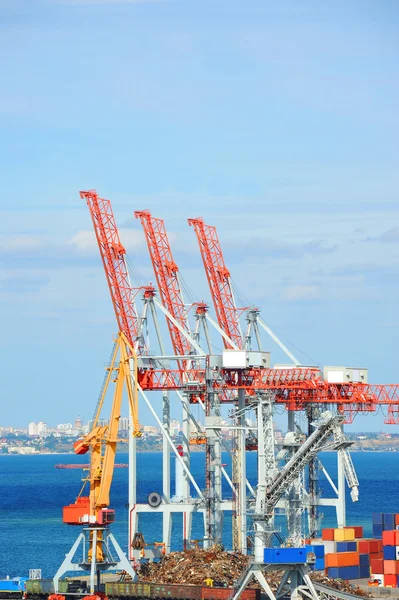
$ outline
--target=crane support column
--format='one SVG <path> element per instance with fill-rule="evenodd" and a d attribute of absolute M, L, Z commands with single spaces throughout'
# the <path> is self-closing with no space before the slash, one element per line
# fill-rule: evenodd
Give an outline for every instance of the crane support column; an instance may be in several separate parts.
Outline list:
<path fill-rule="evenodd" d="M 235 500 L 235 516 L 233 513 L 233 549 L 241 552 L 247 554 L 247 518 L 246 495 L 246 441 L 245 418 L 244 412 L 245 408 L 245 391 L 241 388 L 238 392 L 238 402 L 237 411 L 238 415 L 236 419 L 235 441 L 233 453 L 233 480 Z"/>

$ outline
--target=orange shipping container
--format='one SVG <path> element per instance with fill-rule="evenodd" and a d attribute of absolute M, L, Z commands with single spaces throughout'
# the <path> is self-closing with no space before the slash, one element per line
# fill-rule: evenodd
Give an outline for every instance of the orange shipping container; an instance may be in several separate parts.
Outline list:
<path fill-rule="evenodd" d="M 396 514 L 395 517 L 395 525 L 399 525 L 399 514 Z"/>
<path fill-rule="evenodd" d="M 399 574 L 399 561 L 393 560 L 384 560 L 384 574 L 395 575 Z"/>
<path fill-rule="evenodd" d="M 382 540 L 383 545 L 395 546 L 399 545 L 399 530 L 393 530 L 389 531 L 382 531 L 383 535 Z"/>
<path fill-rule="evenodd" d="M 359 554 L 356 552 L 343 552 L 341 553 L 337 553 L 327 554 L 325 557 L 325 566 L 329 568 L 332 567 L 357 566 L 359 565 Z"/>
<path fill-rule="evenodd" d="M 330 528 L 324 528 L 326 529 L 322 529 L 322 540 L 327 541 L 334 541 L 334 529 Z"/>

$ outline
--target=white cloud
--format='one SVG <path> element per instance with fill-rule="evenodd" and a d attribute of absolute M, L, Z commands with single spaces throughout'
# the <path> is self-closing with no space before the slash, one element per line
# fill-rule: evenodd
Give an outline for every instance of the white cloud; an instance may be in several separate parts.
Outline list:
<path fill-rule="evenodd" d="M 78 230 L 68 241 L 68 245 L 72 246 L 81 253 L 93 255 L 99 253 L 96 237 L 94 231 L 86 230 Z M 143 246 L 145 242 L 143 232 L 136 230 L 120 228 L 119 231 L 121 241 L 127 251 L 134 250 Z"/>
<path fill-rule="evenodd" d="M 282 295 L 282 299 L 287 301 L 306 300 L 312 300 L 321 299 L 320 286 L 316 285 L 296 285 L 285 289 Z"/>

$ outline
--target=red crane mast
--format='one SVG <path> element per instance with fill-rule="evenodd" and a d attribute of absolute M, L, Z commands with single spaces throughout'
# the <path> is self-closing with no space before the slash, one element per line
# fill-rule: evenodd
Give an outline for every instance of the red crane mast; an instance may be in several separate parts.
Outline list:
<path fill-rule="evenodd" d="M 222 329 L 236 346 L 241 350 L 243 343 L 239 324 L 238 313 L 235 304 L 230 282 L 230 273 L 225 264 L 223 255 L 217 234 L 216 227 L 205 224 L 202 218 L 193 218 L 188 220 L 188 224 L 194 227 L 197 238 L 211 293 L 218 322 Z M 230 342 L 223 337 L 223 341 L 226 349 L 234 349 Z"/>
<path fill-rule="evenodd" d="M 173 258 L 171 249 L 163 220 L 153 217 L 149 210 L 134 211 L 135 218 L 140 219 L 144 231 L 160 294 L 163 305 L 186 332 L 191 335 L 187 317 L 187 312 L 184 303 L 180 287 L 178 276 L 178 268 Z M 171 320 L 167 318 L 167 323 L 174 351 L 176 355 L 189 355 L 192 350 L 192 346 L 187 338 Z"/>
<path fill-rule="evenodd" d="M 95 190 L 80 191 L 80 197 L 86 200 L 91 216 L 110 292 L 119 329 L 124 333 L 132 347 L 138 346 L 138 320 L 133 291 L 131 286 L 125 261 L 126 251 L 120 240 L 110 201 L 99 197 Z M 141 347 L 137 347 L 138 354 L 144 349 Z"/>

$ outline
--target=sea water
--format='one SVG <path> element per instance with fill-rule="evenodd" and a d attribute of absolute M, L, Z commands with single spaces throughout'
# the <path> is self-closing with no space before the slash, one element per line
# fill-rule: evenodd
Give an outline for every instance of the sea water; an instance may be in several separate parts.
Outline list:
<path fill-rule="evenodd" d="M 80 532 L 80 527 L 69 526 L 62 523 L 62 507 L 75 501 L 81 487 L 84 472 L 78 469 L 55 469 L 57 463 L 82 463 L 82 456 L 68 455 L 0 456 L 0 577 L 27 575 L 30 568 L 41 568 L 43 577 L 52 577 Z M 365 536 L 371 536 L 371 512 L 399 512 L 399 453 L 360 453 L 351 453 L 360 483 L 360 497 L 358 503 L 352 503 L 348 493 L 347 498 L 347 524 L 364 525 Z M 114 472 L 111 494 L 111 506 L 116 512 L 116 521 L 112 526 L 112 531 L 123 549 L 127 552 L 128 496 L 128 469 L 117 468 Z M 149 493 L 155 491 L 162 493 L 162 456 L 160 452 L 138 454 L 138 483 L 137 502 L 146 502 Z M 142 518 L 142 527 L 147 543 L 161 540 L 161 527 L 160 516 L 147 515 Z M 191 455 L 193 474 L 200 488 L 204 489 L 204 452 L 198 452 Z M 172 532 L 172 548 L 181 549 L 182 531 L 182 519 L 176 516 Z M 257 453 L 251 451 L 247 456 L 247 475 L 250 482 L 255 485 Z M 332 453 L 323 453 L 320 458 L 332 477 L 336 480 L 336 455 Z M 192 540 L 203 537 L 201 515 L 197 515 L 193 521 Z M 333 509 L 321 507 L 324 517 L 322 526 L 335 526 Z M 226 535 L 223 541 L 227 549 L 231 547 L 230 518 L 227 514 L 225 522 Z M 331 487 L 322 475 L 320 482 L 323 497 L 332 496 Z M 127 463 L 127 454 L 118 454 L 117 462 Z M 172 483 L 172 493 L 174 489 L 174 457 L 171 461 Z M 227 483 L 224 482 L 224 497 L 231 497 Z M 227 455 L 222 460 L 227 463 L 226 470 L 231 473 L 231 465 Z"/>

